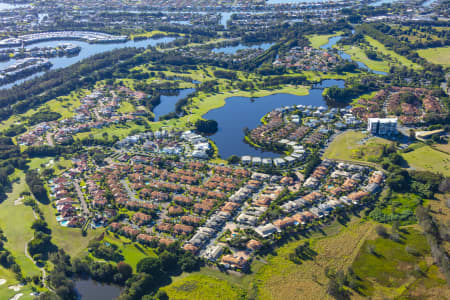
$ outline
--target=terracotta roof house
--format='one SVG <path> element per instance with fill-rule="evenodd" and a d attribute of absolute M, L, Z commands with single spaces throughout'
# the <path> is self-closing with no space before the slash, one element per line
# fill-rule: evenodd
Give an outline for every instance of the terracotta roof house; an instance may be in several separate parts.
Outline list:
<path fill-rule="evenodd" d="M 134 222 L 139 225 L 143 225 L 147 224 L 151 222 L 152 218 L 150 215 L 140 212 L 136 212 L 132 217 L 133 222 Z"/>
<path fill-rule="evenodd" d="M 194 228 L 192 226 L 180 224 L 176 224 L 174 227 L 174 232 L 177 234 L 187 235 L 191 233 L 192 232 Z"/>

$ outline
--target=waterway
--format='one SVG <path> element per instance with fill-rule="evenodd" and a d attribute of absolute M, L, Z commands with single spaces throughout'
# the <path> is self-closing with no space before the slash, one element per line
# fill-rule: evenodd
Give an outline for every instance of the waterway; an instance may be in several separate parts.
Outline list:
<path fill-rule="evenodd" d="M 14 4 L 4 3 L 0 2 L 0 11 L 16 9 L 17 8 L 27 7 L 30 5 L 26 4 Z"/>
<path fill-rule="evenodd" d="M 49 60 L 52 64 L 52 69 L 57 69 L 69 66 L 93 55 L 121 48 L 130 47 L 142 47 L 155 46 L 160 43 L 167 43 L 173 41 L 175 37 L 163 37 L 163 38 L 134 41 L 130 40 L 122 43 L 107 43 L 91 44 L 86 42 L 74 40 L 59 40 L 36 43 L 25 46 L 27 48 L 50 46 L 54 47 L 62 43 L 72 43 L 80 46 L 81 50 L 78 55 L 69 57 L 60 57 L 50 58 Z M 42 75 L 44 72 L 40 72 L 6 85 L 0 86 L 3 89 L 11 87 L 15 84 L 18 84 L 35 77 Z M 17 60 L 10 60 L 6 62 L 0 62 L 0 69 L 12 64 Z"/>
<path fill-rule="evenodd" d="M 232 55 L 236 54 L 239 50 L 248 49 L 256 49 L 260 48 L 264 50 L 266 50 L 270 48 L 274 43 L 263 43 L 259 44 L 248 46 L 241 44 L 234 46 L 229 46 L 218 48 L 216 48 L 212 49 L 213 52 L 218 53 L 232 54 Z"/>
<path fill-rule="evenodd" d="M 349 61 L 353 61 L 357 64 L 359 68 L 366 70 L 367 70 L 376 74 L 383 75 L 387 75 L 387 73 L 385 72 L 375 70 L 371 69 L 366 65 L 360 61 L 352 60 L 350 55 L 342 51 L 338 50 L 338 54 L 340 55 L 342 59 Z M 332 49 L 333 46 L 341 39 L 342 39 L 342 36 L 334 36 L 336 37 L 331 37 L 328 42 L 328 43 L 320 47 L 322 49 Z"/>
<path fill-rule="evenodd" d="M 329 0 L 269 0 L 265 3 L 270 4 L 287 4 L 304 3 L 315 3 L 326 2 Z"/>
<path fill-rule="evenodd" d="M 118 298 L 122 290 L 119 286 L 113 285 L 102 284 L 90 279 L 88 280 L 79 280 L 75 282 L 75 288 L 77 292 L 77 300 L 94 300 L 105 299 L 112 300 Z"/>
<path fill-rule="evenodd" d="M 160 117 L 175 111 L 175 106 L 178 101 L 179 100 L 186 97 L 191 94 L 196 90 L 192 88 L 188 88 L 190 89 L 185 89 L 179 90 L 179 91 L 178 95 L 170 96 L 161 96 L 160 103 L 160 104 L 155 107 L 154 106 L 153 112 L 155 116 L 155 121 L 158 121 Z"/>
<path fill-rule="evenodd" d="M 266 114 L 276 108 L 285 106 L 298 105 L 327 106 L 322 95 L 323 89 L 335 85 L 342 88 L 345 83 L 343 80 L 324 80 L 322 83 L 315 86 L 310 90 L 308 95 L 302 96 L 281 93 L 253 99 L 246 97 L 233 97 L 227 98 L 224 106 L 210 111 L 202 117 L 218 121 L 218 131 L 209 138 L 218 146 L 220 157 L 227 158 L 232 155 L 242 156 L 247 155 L 272 158 L 281 156 L 279 154 L 262 150 L 253 147 L 244 141 L 244 128 L 252 129 L 260 125 L 260 119 Z"/>
<path fill-rule="evenodd" d="M 423 6 L 428 7 L 432 5 L 434 3 L 438 1 L 436 0 L 429 0 L 427 1 L 426 1 L 422 4 Z"/>
<path fill-rule="evenodd" d="M 220 24 L 224 26 L 225 30 L 227 27 L 227 23 L 228 21 L 234 13 L 235 12 L 220 12 L 221 16 Z"/>
<path fill-rule="evenodd" d="M 380 0 L 378 1 L 377 1 L 373 3 L 370 4 L 370 6 L 380 6 L 384 4 L 394 3 L 395 2 L 400 1 L 398 0 Z"/>

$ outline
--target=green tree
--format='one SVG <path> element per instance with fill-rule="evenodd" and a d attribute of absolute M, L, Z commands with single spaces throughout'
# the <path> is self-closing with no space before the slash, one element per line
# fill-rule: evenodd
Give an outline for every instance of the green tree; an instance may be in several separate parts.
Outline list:
<path fill-rule="evenodd" d="M 137 265 L 137 272 L 142 273 L 150 274 L 155 277 L 161 275 L 162 271 L 162 267 L 161 262 L 159 258 L 151 257 L 147 257 L 140 260 Z"/>

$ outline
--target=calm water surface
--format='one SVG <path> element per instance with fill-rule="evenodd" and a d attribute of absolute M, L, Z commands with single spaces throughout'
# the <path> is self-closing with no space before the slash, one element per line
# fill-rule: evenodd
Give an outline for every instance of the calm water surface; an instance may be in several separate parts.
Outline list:
<path fill-rule="evenodd" d="M 161 103 L 154 108 L 153 112 L 155 116 L 155 121 L 158 121 L 160 117 L 169 113 L 175 111 L 175 106 L 178 101 L 179 100 L 189 95 L 195 91 L 195 89 L 191 88 L 187 89 L 184 89 L 180 90 L 178 95 L 170 96 L 161 96 Z"/>
<path fill-rule="evenodd" d="M 81 41 L 62 40 L 58 41 L 49 41 L 31 44 L 25 47 L 28 48 L 50 46 L 54 47 L 63 43 L 72 43 L 80 46 L 81 50 L 78 55 L 70 57 L 57 57 L 48 59 L 53 65 L 51 69 L 57 69 L 69 66 L 93 55 L 116 49 L 128 47 L 140 47 L 155 46 L 160 43 L 167 43 L 173 41 L 175 37 L 163 37 L 165 38 L 153 39 L 149 39 L 137 41 L 130 41 L 119 43 L 111 43 L 91 44 Z M 41 72 L 19 80 L 9 84 L 1 86 L 0 88 L 7 88 L 11 87 L 15 84 L 18 84 L 27 80 L 43 74 L 43 72 Z M 6 62 L 0 62 L 0 68 L 13 64 L 16 60 L 11 60 Z"/>
<path fill-rule="evenodd" d="M 75 288 L 78 294 L 78 300 L 112 300 L 118 298 L 122 290 L 119 286 L 113 285 L 102 284 L 94 281 L 90 279 L 91 280 L 79 280 L 75 282 Z"/>
<path fill-rule="evenodd" d="M 260 48 L 264 50 L 266 50 L 270 48 L 274 43 L 262 43 L 260 44 L 248 46 L 241 44 L 234 46 L 230 46 L 218 48 L 214 48 L 212 51 L 216 53 L 235 54 L 237 53 L 237 51 L 245 49 L 256 49 Z"/>
<path fill-rule="evenodd" d="M 302 96 L 298 96 L 290 94 L 277 94 L 253 99 L 246 97 L 231 97 L 226 99 L 226 104 L 222 107 L 212 110 L 203 116 L 206 119 L 212 119 L 218 121 L 218 131 L 210 137 L 218 147 L 221 158 L 227 158 L 232 155 L 242 156 L 247 155 L 266 157 L 279 157 L 280 154 L 269 152 L 264 152 L 245 143 L 244 138 L 244 128 L 254 129 L 260 124 L 260 119 L 266 114 L 276 108 L 286 106 L 296 105 L 300 104 L 318 106 L 326 106 L 325 102 L 322 96 L 323 88 L 335 85 L 340 87 L 344 87 L 344 80 L 324 80 L 321 84 L 316 86 L 310 90 L 308 95 Z"/>

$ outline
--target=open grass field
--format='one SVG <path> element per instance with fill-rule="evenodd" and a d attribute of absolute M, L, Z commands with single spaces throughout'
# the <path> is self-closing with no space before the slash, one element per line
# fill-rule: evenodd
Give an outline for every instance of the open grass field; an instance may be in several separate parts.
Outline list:
<path fill-rule="evenodd" d="M 376 40 L 368 36 L 365 36 L 366 41 L 368 42 L 370 46 L 374 48 L 374 50 L 380 52 L 385 55 L 389 57 L 390 57 L 393 62 L 402 66 L 406 66 L 410 68 L 417 69 L 421 69 L 420 65 L 414 63 L 405 57 L 398 54 L 392 50 L 387 49 L 383 44 Z"/>
<path fill-rule="evenodd" d="M 0 204 L 0 226 L 8 240 L 5 244 L 5 248 L 9 250 L 15 258 L 22 271 L 25 276 L 32 276 L 41 274 L 38 268 L 25 255 L 25 247 L 28 241 L 33 238 L 33 232 L 31 228 L 34 218 L 31 207 L 16 203 L 15 202 L 19 197 L 21 192 L 29 190 L 28 189 L 25 182 L 25 174 L 20 171 L 16 171 L 12 178 L 16 177 L 18 179 L 13 183 L 12 192 L 8 194 L 8 198 Z"/>
<path fill-rule="evenodd" d="M 193 274 L 183 277 L 176 277 L 170 286 L 163 288 L 167 293 L 170 299 L 177 300 L 187 299 L 196 300 L 212 300 L 245 299 L 245 291 L 240 288 L 232 285 L 225 280 L 222 280 L 200 274 Z"/>
<path fill-rule="evenodd" d="M 436 150 L 424 144 L 420 147 L 416 147 L 413 151 L 407 153 L 403 153 L 402 156 L 407 162 L 410 167 L 415 169 L 422 170 L 426 170 L 443 174 L 445 176 L 450 176 L 450 155 Z"/>
<path fill-rule="evenodd" d="M 276 250 L 273 254 L 260 258 L 254 259 L 251 265 L 251 274 L 227 273 L 208 267 L 203 267 L 199 272 L 191 273 L 184 273 L 180 276 L 172 278 L 174 282 L 163 288 L 168 294 L 171 299 L 239 299 L 240 295 L 245 295 L 245 299 L 298 299 L 298 295 L 302 295 L 303 299 L 326 298 L 326 288 L 327 280 L 324 274 L 325 267 L 329 267 L 338 269 L 345 268 L 350 265 L 358 252 L 360 247 L 365 240 L 375 235 L 373 231 L 374 223 L 370 222 L 363 222 L 354 216 L 346 226 L 336 223 L 323 228 L 323 232 L 317 231 L 304 238 L 294 239 Z M 306 261 L 299 265 L 295 264 L 288 259 L 288 255 L 300 244 L 304 243 L 307 238 L 311 243 L 312 249 L 318 253 L 314 260 Z M 213 287 L 223 291 L 226 297 L 218 297 L 216 293 L 209 290 Z M 192 284 L 195 280 L 196 284 Z"/>
<path fill-rule="evenodd" d="M 417 53 L 423 58 L 429 61 L 429 62 L 447 67 L 450 66 L 450 47 L 448 46 L 446 47 L 433 48 L 423 49 L 417 50 Z"/>
<path fill-rule="evenodd" d="M 94 128 L 90 131 L 78 133 L 73 137 L 76 138 L 82 139 L 91 135 L 95 138 L 102 138 L 103 133 L 108 133 L 111 138 L 114 134 L 120 138 L 123 138 L 129 135 L 134 131 L 140 132 L 146 129 L 144 125 L 138 125 L 134 122 L 128 122 L 124 124 L 117 124 L 100 128 Z"/>
<path fill-rule="evenodd" d="M 361 62 L 371 69 L 377 71 L 385 72 L 389 72 L 390 66 L 391 68 L 391 64 L 389 61 L 385 60 L 375 60 L 369 59 L 365 53 L 364 49 L 358 46 L 352 45 L 347 45 L 342 47 L 342 50 L 346 53 L 350 55 L 352 60 Z"/>
<path fill-rule="evenodd" d="M 162 31 L 156 30 L 152 30 L 154 31 L 148 31 L 140 33 L 131 34 L 130 33 L 129 38 L 133 40 L 137 37 L 139 38 L 141 37 L 150 38 L 156 35 L 168 35 L 169 33 Z M 179 35 L 183 35 L 185 34 L 181 34 Z"/>
<path fill-rule="evenodd" d="M 341 160 L 363 162 L 369 163 L 377 159 L 382 155 L 384 146 L 392 143 L 391 141 L 377 137 L 372 137 L 367 140 L 368 134 L 355 131 L 346 131 L 336 137 L 325 151 L 324 156 L 326 158 Z"/>
<path fill-rule="evenodd" d="M 373 70 L 385 72 L 389 72 L 390 67 L 395 65 L 400 66 L 406 66 L 415 69 L 421 69 L 420 65 L 416 64 L 404 57 L 398 54 L 393 51 L 386 48 L 383 44 L 376 40 L 368 36 L 365 36 L 365 40 L 366 40 L 370 47 L 364 46 L 364 44 L 357 46 L 355 45 L 342 47 L 342 50 L 351 56 L 351 59 L 357 61 L 364 63 L 368 67 Z M 374 60 L 368 58 L 365 52 L 369 48 L 380 53 L 389 58 L 387 59 Z"/>
<path fill-rule="evenodd" d="M 361 222 L 361 219 L 355 218 L 344 227 L 337 224 L 333 227 L 326 229 L 327 236 L 314 237 L 310 238 L 312 249 L 317 252 L 317 256 L 312 260 L 303 261 L 303 264 L 295 264 L 288 259 L 288 255 L 294 251 L 295 247 L 304 242 L 304 240 L 296 241 L 290 243 L 276 250 L 276 255 L 269 255 L 266 259 L 268 263 L 260 268 L 255 275 L 255 280 L 257 283 L 258 299 L 298 299 L 299 294 L 304 299 L 327 299 L 327 295 L 326 288 L 328 281 L 325 275 L 325 269 L 330 268 L 336 270 L 344 270 L 351 265 L 359 250 L 365 240 L 373 236 L 374 223 L 370 222 Z"/>
<path fill-rule="evenodd" d="M 326 35 L 317 35 L 319 34 L 312 35 L 308 35 L 307 37 L 309 40 L 313 48 L 319 48 L 324 45 L 327 44 L 330 38 L 342 34 L 342 32 L 337 32 L 337 33 Z"/>
<path fill-rule="evenodd" d="M 372 216 L 376 220 L 382 222 L 388 222 L 394 218 L 395 216 L 401 225 L 407 225 L 416 223 L 417 221 L 415 217 L 415 211 L 418 205 L 422 203 L 421 197 L 411 193 L 393 193 L 387 205 L 380 210 L 385 219 L 379 218 Z"/>
<path fill-rule="evenodd" d="M 450 193 L 445 194 L 435 194 L 435 199 L 431 199 L 426 201 L 426 205 L 429 205 L 431 209 L 430 213 L 440 226 L 450 223 L 450 208 L 446 205 L 447 199 L 450 199 Z M 450 241 L 443 241 L 443 246 L 447 252 L 450 252 Z"/>
<path fill-rule="evenodd" d="M 413 227 L 409 227 L 401 231 L 401 240 L 397 242 L 388 238 L 378 238 L 365 242 L 353 264 L 352 268 L 358 278 L 359 291 L 363 297 L 372 297 L 376 299 L 393 299 L 399 297 L 410 297 L 414 295 L 414 299 L 448 299 L 450 296 L 450 292 L 441 274 L 432 263 L 429 246 L 424 235 Z M 419 276 L 419 270 L 426 276 Z"/>
<path fill-rule="evenodd" d="M 88 230 L 88 234 L 86 236 L 82 236 L 81 229 L 77 228 L 71 228 L 60 226 L 56 219 L 55 214 L 55 209 L 50 205 L 45 205 L 41 204 L 39 205 L 44 215 L 45 219 L 49 226 L 52 231 L 52 242 L 57 246 L 64 249 L 71 257 L 75 257 L 81 254 L 86 250 L 90 240 L 100 235 L 103 231 L 102 229 Z"/>
<path fill-rule="evenodd" d="M 438 144 L 436 144 L 432 145 L 432 147 L 444 152 L 450 155 L 450 140 L 447 140 L 446 143 Z"/>
<path fill-rule="evenodd" d="M 152 249 L 138 243 L 132 241 L 122 236 L 114 236 L 111 232 L 106 232 L 103 241 L 113 244 L 117 245 L 122 252 L 121 253 L 124 257 L 124 261 L 131 265 L 135 269 L 138 262 L 143 258 L 150 256 L 157 256 Z"/>

